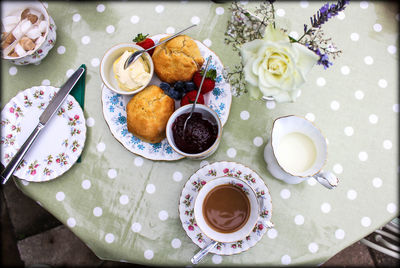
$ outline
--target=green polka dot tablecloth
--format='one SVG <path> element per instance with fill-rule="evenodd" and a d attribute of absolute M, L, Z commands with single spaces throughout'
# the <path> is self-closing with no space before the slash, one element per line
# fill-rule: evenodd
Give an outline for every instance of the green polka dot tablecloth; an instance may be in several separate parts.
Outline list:
<path fill-rule="evenodd" d="M 19 188 L 65 224 L 102 259 L 153 265 L 190 265 L 190 259 L 199 249 L 185 233 L 178 216 L 178 201 L 184 185 L 189 177 L 203 165 L 223 160 L 239 162 L 251 168 L 261 176 L 270 190 L 273 205 L 272 220 L 275 224 L 254 247 L 245 252 L 230 256 L 208 255 L 202 265 L 319 265 L 346 247 L 380 227 L 398 215 L 398 137 L 397 122 L 399 109 L 398 100 L 398 10 L 395 2 L 351 2 L 345 11 L 324 25 L 324 32 L 331 37 L 343 53 L 328 70 L 314 66 L 302 88 L 302 94 L 295 103 L 280 103 L 249 100 L 248 96 L 233 97 L 229 118 L 224 128 L 221 144 L 216 153 L 204 161 L 181 160 L 172 162 L 160 162 L 148 160 L 129 152 L 112 135 L 103 117 L 101 100 L 102 84 L 99 74 L 99 65 L 104 52 L 116 43 L 130 42 L 137 33 L 173 33 L 193 23 L 200 24 L 189 32 L 192 37 L 202 42 L 217 54 L 225 65 L 232 67 L 240 60 L 235 53 L 224 45 L 224 32 L 230 16 L 230 3 L 194 2 L 135 2 L 122 1 L 118 2 L 51 2 L 45 3 L 57 26 L 57 38 L 55 46 L 40 65 L 16 66 L 2 60 L 2 107 L 21 90 L 39 85 L 50 85 L 58 87 L 83 63 L 87 65 L 85 110 L 87 137 L 81 163 L 77 163 L 62 176 L 49 182 L 31 183 L 14 179 Z M 289 114 L 304 116 L 319 127 L 328 140 L 328 158 L 325 169 L 333 171 L 340 179 L 339 186 L 333 190 L 326 189 L 312 179 L 297 185 L 290 185 L 273 178 L 267 170 L 263 155 L 274 118 Z M 324 2 L 279 2 L 275 3 L 277 23 L 294 35 L 301 34 L 310 17 Z"/>

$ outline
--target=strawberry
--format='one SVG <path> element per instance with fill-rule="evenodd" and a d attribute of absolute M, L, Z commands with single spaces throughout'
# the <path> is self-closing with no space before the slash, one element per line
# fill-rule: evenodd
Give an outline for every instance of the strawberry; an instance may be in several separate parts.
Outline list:
<path fill-rule="evenodd" d="M 197 90 L 193 90 L 191 91 L 190 91 L 182 97 L 181 102 L 180 101 L 181 106 L 194 103 L 197 94 Z M 202 93 L 201 92 L 197 101 L 197 103 L 204 104 L 205 104 L 204 99 L 204 97 Z"/>
<path fill-rule="evenodd" d="M 132 40 L 138 45 L 145 49 L 147 49 L 155 45 L 154 41 L 152 39 L 148 38 L 147 39 L 148 34 L 146 35 L 142 35 L 144 34 L 140 33 Z M 150 53 L 148 54 L 152 55 L 154 51 L 154 49 L 151 50 L 147 52 Z"/>
<path fill-rule="evenodd" d="M 211 69 L 206 73 L 206 77 L 203 83 L 201 91 L 204 94 L 209 92 L 213 90 L 215 86 L 215 82 L 217 74 L 216 70 L 215 69 Z M 196 85 L 199 89 L 204 72 L 203 70 L 201 71 L 197 71 L 194 75 L 192 80 Z"/>

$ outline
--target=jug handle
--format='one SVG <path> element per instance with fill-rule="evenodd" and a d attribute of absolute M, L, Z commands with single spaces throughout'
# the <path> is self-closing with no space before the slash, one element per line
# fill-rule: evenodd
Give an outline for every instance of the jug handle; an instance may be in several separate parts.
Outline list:
<path fill-rule="evenodd" d="M 339 179 L 331 172 L 326 171 L 322 171 L 313 176 L 318 182 L 324 186 L 329 189 L 333 189 L 334 188 L 338 185 L 339 181 Z"/>

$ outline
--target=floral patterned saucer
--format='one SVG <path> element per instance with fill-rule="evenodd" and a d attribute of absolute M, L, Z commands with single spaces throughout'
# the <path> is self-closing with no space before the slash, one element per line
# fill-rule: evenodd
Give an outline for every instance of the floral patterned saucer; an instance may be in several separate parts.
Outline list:
<path fill-rule="evenodd" d="M 66 100 L 37 138 L 35 142 L 28 152 L 15 172 L 14 175 L 21 179 L 34 182 L 39 182 L 51 180 L 61 175 L 69 169 L 76 162 L 82 151 L 86 137 L 86 128 L 84 115 L 81 107 L 74 97 L 68 95 Z M 9 101 L 4 107 L 1 113 L 1 161 L 4 166 L 9 162 L 39 122 L 39 117 L 59 89 L 51 86 L 37 86 L 25 90 L 21 92 Z"/>
<path fill-rule="evenodd" d="M 184 158 L 185 157 L 175 152 L 165 139 L 159 143 L 150 144 L 141 140 L 128 131 L 126 120 L 126 106 L 132 96 L 121 95 L 113 92 L 104 85 L 102 85 L 102 92 L 103 114 L 106 121 L 113 135 L 125 148 L 134 153 L 151 160 L 161 160 L 172 161 Z M 232 97 L 230 84 L 224 78 L 222 74 L 224 67 L 221 61 L 217 55 L 207 47 L 199 41 L 195 40 L 204 59 L 207 60 L 211 54 L 212 58 L 209 69 L 213 68 L 217 70 L 217 77 L 215 87 L 212 92 L 204 94 L 205 104 L 211 108 L 217 113 L 221 120 L 223 126 L 226 122 L 229 115 Z M 158 86 L 161 82 L 155 74 L 149 84 Z M 166 36 L 166 34 L 161 34 L 150 37 L 157 43 L 160 39 Z M 179 107 L 179 101 L 176 101 L 175 108 Z"/>
<path fill-rule="evenodd" d="M 201 168 L 191 176 L 185 185 L 182 191 L 179 202 L 179 212 L 182 225 L 187 234 L 195 244 L 202 248 L 212 241 L 202 233 L 195 220 L 194 213 L 194 203 L 199 191 L 207 182 L 216 178 L 225 176 L 230 177 L 239 178 L 247 182 L 255 191 L 258 199 L 260 199 L 264 208 L 260 215 L 260 218 L 249 235 L 238 241 L 231 243 L 218 243 L 215 248 L 210 252 L 220 255 L 230 255 L 240 253 L 247 250 L 258 242 L 267 230 L 267 227 L 262 223 L 265 221 L 270 221 L 272 214 L 272 205 L 271 196 L 267 187 L 261 177 L 251 169 L 241 164 L 233 162 L 216 162 L 205 166 Z"/>

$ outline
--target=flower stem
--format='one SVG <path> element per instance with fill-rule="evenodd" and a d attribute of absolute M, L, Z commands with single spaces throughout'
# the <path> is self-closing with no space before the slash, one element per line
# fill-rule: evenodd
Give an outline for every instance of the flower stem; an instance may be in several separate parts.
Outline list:
<path fill-rule="evenodd" d="M 275 18 L 275 11 L 273 3 L 273 1 L 270 1 L 270 3 L 272 10 L 273 21 L 273 25 L 274 29 L 276 29 Z"/>

